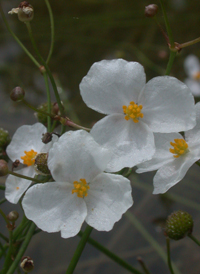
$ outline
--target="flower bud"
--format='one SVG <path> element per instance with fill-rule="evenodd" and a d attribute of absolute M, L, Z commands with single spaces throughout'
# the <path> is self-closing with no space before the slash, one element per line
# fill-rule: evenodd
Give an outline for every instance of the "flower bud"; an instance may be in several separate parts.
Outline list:
<path fill-rule="evenodd" d="M 6 161 L 10 160 L 9 159 L 6 153 L 6 148 L 10 142 L 11 141 L 8 131 L 7 131 L 2 128 L 0 128 L 0 159 L 2 159 Z"/>
<path fill-rule="evenodd" d="M 32 20 L 34 16 L 34 10 L 32 6 L 26 1 L 22 1 L 24 2 L 21 2 L 19 6 L 17 7 L 19 8 L 13 8 L 10 12 L 9 10 L 8 14 L 18 14 L 18 19 L 23 22 L 27 22 Z"/>
<path fill-rule="evenodd" d="M 49 175 L 50 173 L 50 172 L 47 165 L 47 159 L 48 157 L 47 153 L 40 153 L 39 155 L 38 153 L 35 159 L 35 163 L 34 166 L 36 170 L 39 174 L 45 175 Z"/>
<path fill-rule="evenodd" d="M 165 230 L 165 234 L 171 239 L 178 240 L 183 238 L 189 234 L 191 234 L 193 229 L 193 220 L 190 214 L 186 212 L 180 210 L 171 214 L 168 218 L 166 222 Z"/>
<path fill-rule="evenodd" d="M 12 211 L 8 213 L 10 214 L 7 215 L 7 219 L 12 222 L 15 222 L 19 217 L 19 213 L 16 211 Z"/>
<path fill-rule="evenodd" d="M 48 132 L 44 134 L 43 133 L 42 142 L 46 144 L 52 141 L 52 134 Z"/>
<path fill-rule="evenodd" d="M 32 259 L 28 256 L 23 256 L 25 257 L 22 257 L 20 266 L 23 270 L 25 273 L 31 272 L 34 268 L 34 263 Z"/>
<path fill-rule="evenodd" d="M 25 95 L 25 91 L 20 87 L 16 87 L 11 91 L 10 96 L 10 97 L 13 101 L 18 102 L 22 100 L 23 100 L 23 99 Z"/>
<path fill-rule="evenodd" d="M 145 7 L 145 16 L 148 17 L 153 17 L 157 14 L 158 10 L 158 6 L 155 4 L 151 4 Z"/>
<path fill-rule="evenodd" d="M 4 176 L 8 174 L 8 170 L 9 171 L 7 162 L 5 160 L 1 159 L 0 162 L 0 176 Z"/>

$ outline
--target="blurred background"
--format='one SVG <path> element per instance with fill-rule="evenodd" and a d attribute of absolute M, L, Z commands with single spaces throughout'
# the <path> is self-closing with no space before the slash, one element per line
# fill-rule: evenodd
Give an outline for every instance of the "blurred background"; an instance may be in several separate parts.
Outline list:
<path fill-rule="evenodd" d="M 100 119 L 101 115 L 87 108 L 81 98 L 79 90 L 79 83 L 86 74 L 93 63 L 105 59 L 122 58 L 127 60 L 140 62 L 144 66 L 148 80 L 159 75 L 164 75 L 169 56 L 169 52 L 166 42 L 154 20 L 144 16 L 144 10 L 145 6 L 153 3 L 145 0 L 80 0 L 68 1 L 64 0 L 54 1 L 50 0 L 54 15 L 55 25 L 55 43 L 53 55 L 50 61 L 49 65 L 54 76 L 63 102 L 68 110 L 70 118 L 84 126 L 91 127 L 94 122 Z M 141 256 L 149 269 L 153 273 L 169 274 L 169 271 L 159 252 L 150 243 L 141 233 L 132 216 L 136 217 L 159 245 L 166 250 L 162 226 L 167 216 L 172 212 L 179 209 L 187 211 L 194 217 L 194 235 L 200 239 L 200 228 L 199 215 L 200 211 L 199 196 L 200 190 L 199 177 L 199 166 L 193 166 L 182 181 L 163 195 L 152 195 L 153 186 L 152 181 L 154 173 L 130 176 L 133 188 L 133 194 L 134 204 L 127 215 L 115 225 L 113 230 L 109 233 L 94 231 L 91 236 L 140 270 L 140 266 L 136 257 Z M 11 90 L 17 86 L 23 87 L 26 93 L 26 99 L 35 106 L 46 102 L 46 96 L 44 80 L 39 71 L 18 45 L 8 32 L 0 17 L 0 127 L 8 130 L 11 136 L 19 126 L 26 124 L 32 124 L 37 121 L 33 112 L 21 103 L 15 103 L 11 101 L 9 95 Z M 33 237 L 30 245 L 25 254 L 32 257 L 35 263 L 35 268 L 32 273 L 43 274 L 61 274 L 65 272 L 79 241 L 78 236 L 71 239 L 62 239 L 59 233 L 49 234 L 42 232 Z M 200 2 L 195 0 L 168 0 L 164 2 L 172 29 L 175 41 L 181 43 L 187 42 L 200 36 L 199 26 L 200 22 Z M 110 274 L 114 273 L 123 274 L 130 273 L 87 244 L 82 256 L 74 273 L 96 274 L 101 273 Z M 190 239 L 186 238 L 180 241 L 171 241 L 173 261 L 183 274 L 200 274 L 200 250 Z M 34 7 L 35 17 L 31 23 L 35 39 L 42 55 L 45 59 L 48 54 L 50 43 L 50 25 L 48 11 L 44 1 L 31 0 L 30 4 Z M 2 1 L 2 6 L 11 28 L 36 58 L 25 25 L 19 21 L 16 15 L 8 15 L 8 11 L 18 6 L 20 2 L 13 0 Z M 183 66 L 185 58 L 191 53 L 200 58 L 200 43 L 182 50 L 176 57 L 171 74 L 182 81 L 187 77 Z M 7 215 L 11 210 L 17 210 L 22 214 L 20 207 L 6 202 L 1 206 Z M 160 6 L 157 19 L 164 28 L 164 21 Z M 0 227 L 5 231 L 5 224 L 0 215 Z M 4 184 L 5 178 L 1 177 L 0 183 Z M 153 2 L 159 6 L 159 1 Z M 3 190 L 0 194 L 4 198 Z M 53 91 L 51 90 L 53 100 Z"/>

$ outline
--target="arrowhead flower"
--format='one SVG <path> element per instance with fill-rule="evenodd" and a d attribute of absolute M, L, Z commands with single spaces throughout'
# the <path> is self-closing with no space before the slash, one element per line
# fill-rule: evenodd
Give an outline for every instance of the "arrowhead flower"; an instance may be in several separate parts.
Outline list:
<path fill-rule="evenodd" d="M 27 166 L 20 170 L 16 171 L 16 173 L 33 178 L 38 173 L 35 169 L 34 165 L 36 156 L 42 152 L 46 153 L 50 148 L 55 140 L 57 140 L 57 136 L 53 136 L 53 141 L 45 145 L 42 141 L 42 135 L 46 133 L 46 128 L 41 123 L 37 123 L 31 126 L 27 125 L 19 127 L 15 133 L 10 144 L 9 144 L 6 150 L 9 157 L 12 161 L 19 160 L 23 164 Z M 5 196 L 8 201 L 12 203 L 17 203 L 20 198 L 30 185 L 31 185 L 32 181 L 24 179 L 11 175 L 9 175 L 6 181 L 6 185 Z"/>
<path fill-rule="evenodd" d="M 93 64 L 88 73 L 82 80 L 80 87 L 82 97 L 87 106 L 99 112 L 108 115 L 95 124 L 91 131 L 92 136 L 100 144 L 113 151 L 112 157 L 107 167 L 106 171 L 117 171 L 125 167 L 132 167 L 147 160 L 151 159 L 155 152 L 154 137 L 153 132 L 167 133 L 188 130 L 194 127 L 196 123 L 195 118 L 194 99 L 190 91 L 187 86 L 175 78 L 167 76 L 159 77 L 155 77 L 146 84 L 146 78 L 143 67 L 138 62 L 128 62 L 122 59 L 108 61 L 104 60 Z"/>
<path fill-rule="evenodd" d="M 155 134 L 155 140 L 156 152 L 152 159 L 139 165 L 136 171 L 137 173 L 141 173 L 149 171 L 158 170 L 153 180 L 154 184 L 154 189 L 153 193 L 156 194 L 164 193 L 173 186 L 183 179 L 188 170 L 194 163 L 200 159 L 200 103 L 195 105 L 196 110 L 197 120 L 197 125 L 191 130 L 185 132 L 185 140 L 181 134 L 177 133 L 162 134 L 158 133 Z"/>
<path fill-rule="evenodd" d="M 115 222 L 119 220 L 124 212 L 133 204 L 130 181 L 122 176 L 103 172 L 110 158 L 110 152 L 96 143 L 90 134 L 82 130 L 79 130 L 74 132 L 70 131 L 62 135 L 49 151 L 48 165 L 55 182 L 50 182 L 43 184 L 38 184 L 33 186 L 27 191 L 22 203 L 27 218 L 35 222 L 38 227 L 47 232 L 54 232 L 61 231 L 61 235 L 64 239 L 75 235 L 79 232 L 84 220 L 91 226 L 100 231 L 107 231 L 111 230 Z"/>
<path fill-rule="evenodd" d="M 199 60 L 196 56 L 191 54 L 192 55 L 187 56 L 187 57 L 184 62 L 185 72 L 187 73 L 188 77 L 185 81 L 186 85 L 190 88 L 194 96 L 199 97 L 200 97 L 200 64 Z"/>

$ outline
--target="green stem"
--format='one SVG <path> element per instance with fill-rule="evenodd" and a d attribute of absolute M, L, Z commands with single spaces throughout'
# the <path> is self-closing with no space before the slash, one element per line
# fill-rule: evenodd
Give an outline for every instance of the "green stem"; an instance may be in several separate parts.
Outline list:
<path fill-rule="evenodd" d="M 11 225 L 10 224 L 4 212 L 0 209 L 0 213 L 4 219 L 7 225 Z"/>
<path fill-rule="evenodd" d="M 165 263 L 167 263 L 167 258 L 165 253 L 161 246 L 160 246 L 148 232 L 145 228 L 139 221 L 135 216 L 128 211 L 125 214 L 125 215 L 129 220 L 142 235 L 151 245 L 157 252 L 160 257 L 162 258 Z M 175 269 L 177 274 L 181 274 L 179 270 L 177 269 L 175 265 L 173 265 L 174 269 Z"/>
<path fill-rule="evenodd" d="M 176 54 L 177 52 L 170 50 L 170 55 L 166 70 L 165 75 L 169 75 L 173 64 L 174 60 L 176 56 Z"/>
<path fill-rule="evenodd" d="M 180 49 L 193 45 L 200 42 L 200 37 L 198 38 L 197 38 L 188 42 L 180 44 L 179 45 Z"/>
<path fill-rule="evenodd" d="M 33 178 L 19 174 L 15 172 L 11 171 L 7 172 L 11 175 L 21 178 L 28 180 L 33 181 L 37 183 L 41 183 L 41 181 L 34 178 Z"/>
<path fill-rule="evenodd" d="M 2 274 L 5 274 L 3 273 L 7 274 L 7 269 L 8 271 L 10 264 L 11 266 L 12 261 L 12 257 L 13 247 L 12 242 L 13 244 L 12 235 L 12 231 L 9 231 L 9 243 L 8 252 L 7 252 L 4 264 L 2 271 Z"/>
<path fill-rule="evenodd" d="M 70 263 L 66 272 L 66 274 L 72 274 L 78 262 L 81 255 L 86 244 L 90 234 L 91 234 L 93 228 L 88 225 L 87 226 L 79 243 L 76 250 Z M 10 274 L 9 272 L 8 274 Z"/>
<path fill-rule="evenodd" d="M 30 104 L 25 100 L 23 98 L 22 102 L 28 107 L 33 110 L 37 112 L 45 115 L 51 117 L 49 118 L 54 118 L 54 116 L 50 113 L 45 112 L 39 109 L 38 109 Z"/>
<path fill-rule="evenodd" d="M 124 177 L 128 178 L 132 172 L 132 168 L 129 168 L 126 174 L 122 176 L 124 176 Z"/>
<path fill-rule="evenodd" d="M 40 67 L 41 66 L 33 56 L 21 42 L 19 39 L 14 33 L 11 29 L 7 21 L 2 8 L 0 3 L 0 12 L 3 20 L 7 28 L 7 29 L 16 41 L 20 46 L 33 62 L 39 69 Z"/>
<path fill-rule="evenodd" d="M 1 201 L 0 199 L 0 205 L 7 201 L 4 197 Z"/>
<path fill-rule="evenodd" d="M 54 22 L 53 13 L 50 5 L 48 0 L 45 0 L 46 5 L 49 13 L 50 22 L 51 30 L 51 42 L 48 56 L 46 62 L 46 64 L 48 64 L 52 55 L 53 51 L 54 43 L 54 34 L 55 36 L 54 27 Z"/>
<path fill-rule="evenodd" d="M 5 241 L 8 243 L 9 239 L 1 233 L 0 232 L 0 237 Z"/>
<path fill-rule="evenodd" d="M 48 109 L 47 107 L 48 113 L 51 113 L 51 98 L 50 93 L 48 80 L 47 73 L 45 73 L 43 74 L 45 82 L 45 83 L 47 94 L 47 103 Z M 47 116 L 47 131 L 50 132 L 51 132 L 51 120 L 50 116 Z"/>
<path fill-rule="evenodd" d="M 168 262 L 168 266 L 171 273 L 171 274 L 175 274 L 174 273 L 171 262 L 170 249 L 170 240 L 167 236 L 166 238 L 167 252 Z"/>
<path fill-rule="evenodd" d="M 0 241 L 0 247 L 2 255 L 4 255 L 6 258 L 6 255 L 4 247 Z"/>
<path fill-rule="evenodd" d="M 110 251 L 102 245 L 93 239 L 89 237 L 87 241 L 90 244 L 103 253 L 115 262 L 132 273 L 137 274 L 143 274 L 140 272 L 129 264 L 119 257 L 112 252 Z M 81 237 L 83 236 L 83 232 L 81 230 L 78 235 Z"/>
<path fill-rule="evenodd" d="M 29 36 L 35 51 L 42 64 L 46 70 L 50 79 L 54 92 L 58 105 L 60 111 L 62 116 L 64 116 L 64 112 L 63 105 L 61 103 L 60 97 L 58 93 L 55 81 L 53 77 L 49 68 L 44 60 L 40 54 L 39 50 L 38 49 L 34 39 L 33 36 L 31 27 L 30 22 L 26 22 L 26 25 L 28 30 Z"/>
<path fill-rule="evenodd" d="M 76 124 L 70 120 L 66 120 L 65 126 L 66 125 L 74 128 L 81 129 L 82 129 L 89 132 L 91 129 L 89 128 L 84 127 L 77 124 Z"/>
<path fill-rule="evenodd" d="M 200 246 L 200 241 L 195 238 L 192 234 L 188 234 L 188 237 L 192 239 L 196 244 Z"/>
<path fill-rule="evenodd" d="M 18 252 L 16 257 L 15 258 L 15 259 L 9 269 L 7 273 L 6 271 L 5 274 L 13 274 L 16 269 L 17 268 L 22 257 L 24 253 L 28 246 L 33 234 L 36 227 L 34 223 L 32 223 L 28 232 L 24 241 L 21 246 L 21 247 Z M 2 274 L 4 274 L 3 272 Z"/>
<path fill-rule="evenodd" d="M 167 31 L 167 33 L 168 35 L 171 48 L 173 49 L 175 45 L 174 46 L 174 41 L 171 28 L 169 23 L 165 8 L 163 2 L 163 0 L 160 0 L 160 2 L 164 18 L 165 24 Z"/>

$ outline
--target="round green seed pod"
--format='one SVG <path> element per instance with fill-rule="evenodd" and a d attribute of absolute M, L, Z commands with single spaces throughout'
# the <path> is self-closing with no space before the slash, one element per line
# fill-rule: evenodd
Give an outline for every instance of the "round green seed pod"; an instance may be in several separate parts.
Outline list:
<path fill-rule="evenodd" d="M 0 176 L 4 176 L 8 174 L 8 170 L 9 171 L 7 162 L 5 160 L 1 159 L 0 162 Z"/>
<path fill-rule="evenodd" d="M 43 125 L 47 126 L 47 118 L 48 116 L 42 113 L 38 112 L 36 113 L 35 114 L 35 115 L 38 120 L 38 122 L 42 123 Z M 37 109 L 42 111 L 48 113 L 48 104 L 46 103 L 44 103 L 40 105 Z M 51 114 L 54 115 L 55 115 L 53 111 L 53 103 L 51 103 Z"/>
<path fill-rule="evenodd" d="M 170 239 L 179 240 L 192 233 L 193 227 L 193 221 L 192 217 L 189 213 L 179 210 L 180 211 L 173 212 L 168 218 L 166 222 L 165 231 L 165 233 Z"/>
<path fill-rule="evenodd" d="M 9 143 L 10 143 L 11 139 L 7 130 L 5 130 L 2 128 L 0 128 L 0 148 L 5 149 Z"/>
<path fill-rule="evenodd" d="M 50 173 L 50 172 L 47 165 L 47 159 L 48 157 L 47 153 L 41 153 L 37 155 L 35 159 L 35 163 L 34 166 L 36 171 L 40 174 L 45 175 L 49 175 Z"/>

